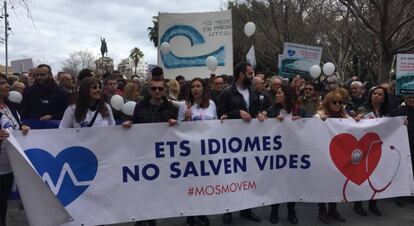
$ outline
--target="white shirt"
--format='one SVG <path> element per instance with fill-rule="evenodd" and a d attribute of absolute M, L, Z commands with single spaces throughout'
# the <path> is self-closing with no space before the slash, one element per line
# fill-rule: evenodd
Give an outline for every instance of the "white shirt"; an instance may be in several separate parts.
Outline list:
<path fill-rule="evenodd" d="M 76 122 L 75 115 L 75 109 L 76 109 L 75 105 L 70 105 L 65 111 L 62 119 L 59 125 L 59 128 L 76 128 L 87 127 L 92 119 L 96 111 L 91 111 L 89 108 L 84 120 L 80 123 Z M 101 114 L 99 112 L 94 123 L 92 127 L 106 126 L 115 125 L 115 122 L 111 108 L 108 104 L 106 104 L 107 110 L 108 108 L 109 115 L 107 118 L 103 118 Z"/>
<path fill-rule="evenodd" d="M 243 97 L 244 100 L 246 104 L 246 108 L 249 109 L 249 96 L 250 94 L 248 89 L 247 88 L 245 89 L 240 89 L 240 88 L 236 86 L 238 91 Z"/>
<path fill-rule="evenodd" d="M 207 108 L 203 108 L 199 107 L 199 105 L 195 103 L 195 104 L 191 106 L 191 120 L 193 121 L 206 120 L 210 120 L 217 119 L 217 114 L 216 107 L 215 103 L 211 100 L 209 101 L 209 105 Z M 179 122 L 184 120 L 185 116 L 185 112 L 187 109 L 187 107 L 185 103 L 180 106 L 177 119 Z"/>
<path fill-rule="evenodd" d="M 19 129 L 19 126 L 17 121 L 7 106 L 2 107 L 4 108 L 0 108 L 0 113 L 1 111 L 2 115 L 0 119 L 1 128 L 6 130 L 10 133 L 11 133 L 15 130 Z M 7 143 L 9 142 L 1 142 L 0 155 L 0 175 L 11 173 L 12 171 L 8 157 L 7 153 L 7 149 L 12 147 Z"/>

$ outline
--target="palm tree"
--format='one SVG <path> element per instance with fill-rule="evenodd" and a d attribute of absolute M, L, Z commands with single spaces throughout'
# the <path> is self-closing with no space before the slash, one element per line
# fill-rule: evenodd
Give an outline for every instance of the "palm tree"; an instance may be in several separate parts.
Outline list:
<path fill-rule="evenodd" d="M 144 55 L 141 50 L 137 47 L 134 47 L 131 51 L 129 57 L 129 58 L 133 60 L 135 69 L 135 74 L 137 74 L 137 68 L 140 58 L 142 58 Z"/>
<path fill-rule="evenodd" d="M 158 45 L 158 16 L 154 16 L 152 17 L 153 27 L 148 27 L 147 30 L 149 32 L 148 36 L 150 40 L 150 42 L 151 40 L 156 48 Z"/>

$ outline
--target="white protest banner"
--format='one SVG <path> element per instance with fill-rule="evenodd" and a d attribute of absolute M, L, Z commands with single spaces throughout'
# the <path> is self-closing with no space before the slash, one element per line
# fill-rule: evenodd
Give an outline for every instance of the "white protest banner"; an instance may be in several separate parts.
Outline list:
<path fill-rule="evenodd" d="M 278 54 L 278 66 L 279 72 L 281 69 L 283 57 L 283 54 Z"/>
<path fill-rule="evenodd" d="M 396 76 L 397 82 L 396 91 L 396 95 L 410 95 L 414 94 L 414 54 L 397 54 Z"/>
<path fill-rule="evenodd" d="M 148 219 L 195 215 L 216 214 L 277 203 L 292 202 L 337 202 L 376 199 L 412 195 L 414 187 L 407 131 L 403 117 L 378 119 L 355 121 L 351 119 L 328 119 L 324 121 L 317 119 L 283 120 L 269 119 L 264 122 L 253 121 L 247 124 L 240 120 L 184 122 L 170 129 L 166 123 L 133 125 L 132 129 L 124 129 L 118 126 L 93 128 L 44 130 L 32 131 L 25 138 L 19 133 L 13 134 L 22 148 L 20 154 L 30 161 L 40 176 L 48 185 L 74 220 L 70 225 L 93 225 L 117 223 Z M 28 170 L 14 167 L 15 171 Z"/>
<path fill-rule="evenodd" d="M 284 46 L 283 55 L 280 72 L 282 76 L 290 78 L 296 75 L 300 75 L 306 77 L 311 78 L 309 72 L 310 68 L 314 65 L 319 65 L 322 55 L 322 48 L 320 47 L 311 46 L 285 42 Z"/>
<path fill-rule="evenodd" d="M 8 140 L 3 142 L 2 145 L 6 145 L 10 162 L 12 162 L 12 168 L 15 180 L 19 186 L 20 196 L 24 204 L 26 216 L 30 225 L 35 226 L 54 226 L 69 222 L 73 220 L 57 198 L 38 175 L 35 169 L 14 138 L 11 136 Z"/>
<path fill-rule="evenodd" d="M 211 73 L 232 75 L 233 71 L 233 54 L 232 31 L 232 21 L 231 10 L 226 11 L 199 13 L 159 13 L 159 29 L 158 34 L 160 47 L 165 43 L 168 43 L 169 51 L 158 51 L 158 65 L 163 67 L 165 76 L 172 79 L 179 75 L 183 75 L 188 81 L 195 77 L 209 78 Z M 206 58 L 213 55 L 217 60 L 218 66 L 215 71 L 210 71 L 206 65 Z"/>
<path fill-rule="evenodd" d="M 246 56 L 246 59 L 247 63 L 251 64 L 254 69 L 256 66 L 256 60 L 254 46 L 251 46 L 251 47 L 248 52 Z"/>

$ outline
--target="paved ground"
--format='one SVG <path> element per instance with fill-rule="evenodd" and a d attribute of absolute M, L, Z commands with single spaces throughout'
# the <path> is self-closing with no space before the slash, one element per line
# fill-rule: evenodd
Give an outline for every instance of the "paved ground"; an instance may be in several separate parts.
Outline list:
<path fill-rule="evenodd" d="M 338 208 L 340 212 L 347 219 L 347 223 L 341 223 L 333 221 L 328 225 L 338 226 L 336 225 L 369 226 L 414 226 L 414 203 L 407 203 L 404 209 L 395 205 L 394 201 L 390 199 L 391 200 L 382 200 L 377 203 L 384 216 L 378 217 L 368 212 L 369 215 L 365 217 L 360 216 L 353 212 L 351 204 L 339 204 Z M 317 208 L 316 204 L 297 204 L 297 208 L 299 222 L 298 225 L 311 226 L 324 225 L 317 220 Z M 8 226 L 24 226 L 28 225 L 25 217 L 24 210 L 19 210 L 19 201 L 9 201 Z M 263 219 L 261 223 L 250 222 L 239 218 L 237 213 L 234 216 L 232 226 L 268 226 L 272 225 L 268 219 L 269 217 L 270 207 L 264 207 L 253 210 Z M 158 226 L 185 226 L 185 218 L 172 218 L 168 219 L 163 219 L 158 221 Z M 280 220 L 278 225 L 282 226 L 287 225 L 291 226 L 286 217 L 287 212 L 284 204 L 280 208 Z M 221 216 L 217 215 L 213 216 L 210 216 L 211 222 L 211 226 L 221 226 L 225 225 L 221 221 Z M 123 224 L 117 224 L 114 226 L 133 226 L 133 223 L 125 223 Z M 367 207 L 367 202 L 363 204 Z"/>

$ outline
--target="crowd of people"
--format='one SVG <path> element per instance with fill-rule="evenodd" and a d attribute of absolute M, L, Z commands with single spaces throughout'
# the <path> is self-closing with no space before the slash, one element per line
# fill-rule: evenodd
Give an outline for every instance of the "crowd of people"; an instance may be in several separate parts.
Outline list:
<path fill-rule="evenodd" d="M 357 121 L 383 117 L 406 116 L 412 159 L 414 148 L 414 95 L 404 97 L 395 95 L 395 79 L 377 86 L 369 87 L 355 75 L 341 84 L 334 75 L 318 82 L 298 76 L 288 79 L 277 75 L 267 76 L 262 73 L 256 73 L 250 64 L 241 62 L 235 66 L 233 75 L 211 75 L 208 79 L 195 78 L 187 82 L 184 76 L 178 76 L 174 79 L 165 79 L 162 68 L 157 67 L 152 70 L 151 77 L 145 80 L 135 75 L 126 80 L 119 72 L 115 71 L 106 76 L 97 75 L 92 70 L 84 69 L 76 76 L 61 72 L 54 76 L 49 65 L 41 64 L 29 72 L 16 76 L 0 76 L 0 140 L 7 139 L 10 131 L 20 129 L 26 135 L 30 128 L 22 124 L 20 119 L 49 120 L 60 120 L 59 128 L 72 128 L 106 126 L 114 125 L 119 121 L 126 130 L 139 123 L 154 123 L 165 122 L 172 126 L 182 121 L 241 119 L 246 122 L 256 119 L 262 121 L 273 118 L 279 121 L 313 117 L 323 120 L 330 118 L 353 118 Z M 0 164 L 0 226 L 6 226 L 7 202 L 13 181 L 13 176 L 8 159 L 5 145 L 1 145 Z M 334 219 L 341 222 L 347 221 L 338 211 L 335 203 L 319 203 L 319 220 L 327 224 Z M 132 116 L 125 115 L 120 111 L 114 110 L 110 104 L 113 95 L 120 95 L 127 101 L 137 102 Z M 187 224 L 191 226 L 196 224 L 209 225 L 209 220 L 207 216 L 186 217 Z M 23 99 L 20 104 L 7 101 L 9 90 L 14 90 L 22 93 Z M 250 209 L 240 211 L 240 217 L 259 223 L 261 219 Z M 298 221 L 294 203 L 287 203 L 289 221 L 296 225 Z M 270 222 L 276 224 L 279 220 L 278 210 L 279 204 L 271 205 Z M 376 201 L 369 201 L 369 211 L 381 217 L 382 213 Z M 360 202 L 354 202 L 355 213 L 364 216 L 368 215 Z M 225 224 L 232 224 L 233 213 L 225 213 L 222 219 Z M 404 206 L 406 201 L 411 199 L 404 196 L 396 200 L 397 205 Z M 137 222 L 137 225 L 156 225 L 156 220 Z"/>

